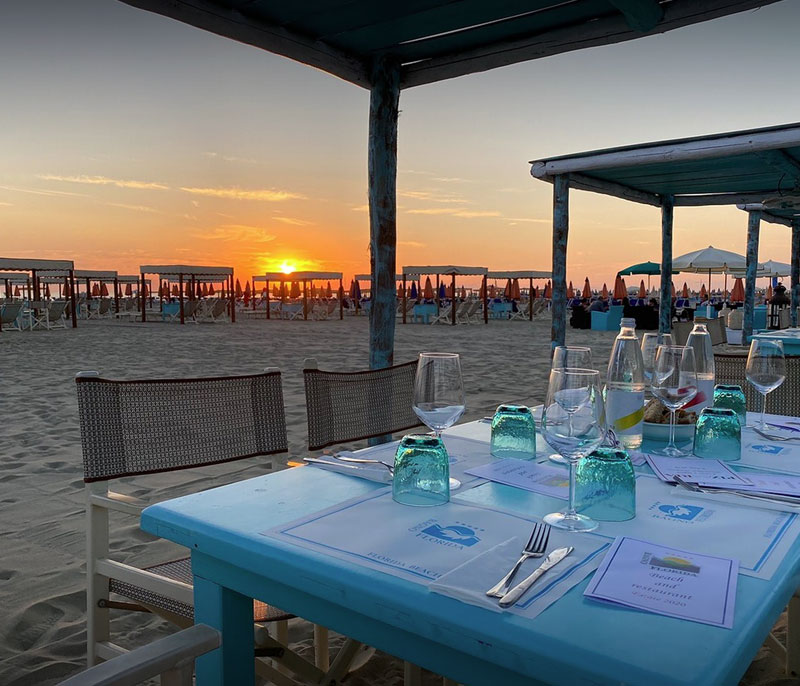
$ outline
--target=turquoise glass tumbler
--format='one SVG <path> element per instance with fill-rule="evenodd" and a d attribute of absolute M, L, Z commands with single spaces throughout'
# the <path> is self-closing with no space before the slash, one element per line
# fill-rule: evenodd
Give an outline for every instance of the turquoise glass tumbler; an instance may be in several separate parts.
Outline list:
<path fill-rule="evenodd" d="M 714 407 L 725 408 L 734 410 L 737 414 L 741 427 L 746 426 L 746 400 L 744 392 L 741 386 L 737 385 L 727 385 L 719 384 L 714 387 L 713 404 Z"/>
<path fill-rule="evenodd" d="M 627 452 L 623 450 L 607 447 L 600 447 L 578 463 L 576 473 L 576 507 L 577 511 L 599 521 L 623 521 L 633 519 L 636 513 L 636 480 L 633 465 Z"/>
<path fill-rule="evenodd" d="M 392 485 L 392 497 L 398 503 L 415 506 L 433 506 L 447 503 L 450 497 L 449 484 L 449 458 L 443 441 L 439 438 L 427 435 L 407 435 L 401 441 L 396 452 Z"/>
<path fill-rule="evenodd" d="M 733 409 L 714 407 L 707 407 L 701 413 L 697 420 L 694 439 L 694 455 L 698 457 L 734 461 L 739 460 L 741 456 L 741 427 L 737 413 Z"/>
<path fill-rule="evenodd" d="M 534 419 L 530 409 L 526 406 L 507 404 L 501 404 L 497 409 L 492 420 L 491 429 L 491 453 L 494 457 L 503 458 L 513 458 L 530 460 L 536 457 L 536 432 Z"/>

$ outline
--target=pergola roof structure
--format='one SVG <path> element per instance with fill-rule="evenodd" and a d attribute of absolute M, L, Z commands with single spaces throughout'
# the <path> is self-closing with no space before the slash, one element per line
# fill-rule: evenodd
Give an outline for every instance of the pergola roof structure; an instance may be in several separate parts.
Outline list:
<path fill-rule="evenodd" d="M 509 0 L 502 2 L 487 0 L 415 0 L 411 2 L 376 2 L 372 0 L 293 0 L 287 3 L 274 0 L 122 0 L 128 4 L 170 17 L 182 22 L 316 67 L 366 89 L 372 85 L 370 64 L 387 54 L 400 64 L 399 86 L 406 88 L 579 49 L 626 41 L 769 4 L 775 0 L 539 0 Z"/>
<path fill-rule="evenodd" d="M 142 265 L 140 268 L 140 274 L 158 274 L 161 278 L 166 278 L 182 276 L 197 277 L 219 277 L 222 281 L 225 277 L 233 275 L 233 267 L 221 267 L 178 265 Z"/>
<path fill-rule="evenodd" d="M 482 276 L 487 274 L 487 268 L 470 266 L 442 265 L 437 266 L 406 266 L 402 267 L 402 272 L 403 276 L 438 275 L 459 276 L 478 275 Z"/>
<path fill-rule="evenodd" d="M 0 258 L 0 269 L 10 271 L 25 271 L 62 270 L 67 272 L 74 269 L 74 262 L 69 260 L 35 259 L 31 258 Z"/>
<path fill-rule="evenodd" d="M 513 270 L 511 271 L 488 271 L 486 275 L 488 279 L 514 279 L 525 278 L 530 279 L 545 278 L 549 279 L 552 275 L 552 273 L 548 271 L 536 270 Z"/>
<path fill-rule="evenodd" d="M 395 294 L 397 228 L 396 182 L 399 99 L 402 89 L 570 51 L 616 43 L 651 35 L 767 5 L 778 0 L 503 0 L 409 0 L 405 2 L 378 2 L 367 0 L 121 0 L 130 5 L 167 16 L 187 24 L 294 59 L 370 90 L 368 165 L 372 303 L 369 325 L 370 368 L 383 368 L 393 364 L 396 301 Z"/>
<path fill-rule="evenodd" d="M 568 196 L 570 188 L 597 192 L 660 207 L 662 211 L 661 311 L 660 331 L 668 331 L 671 325 L 669 308 L 672 267 L 672 227 L 674 206 L 736 205 L 749 212 L 743 333 L 746 339 L 752 333 L 755 281 L 757 275 L 759 227 L 761 219 L 792 226 L 792 321 L 796 324 L 800 271 L 800 213 L 795 209 L 800 200 L 800 122 L 786 125 L 618 147 L 531 161 L 531 176 L 554 184 L 554 224 L 553 269 L 554 276 L 553 337 L 555 344 L 563 344 L 566 310 L 562 303 L 562 291 L 566 291 L 565 281 L 566 247 L 568 231 Z"/>
<path fill-rule="evenodd" d="M 341 279 L 343 275 L 341 272 L 296 271 L 290 273 L 276 272 L 253 276 L 253 282 L 266 282 L 277 281 L 282 282 L 305 281 L 336 279 Z"/>

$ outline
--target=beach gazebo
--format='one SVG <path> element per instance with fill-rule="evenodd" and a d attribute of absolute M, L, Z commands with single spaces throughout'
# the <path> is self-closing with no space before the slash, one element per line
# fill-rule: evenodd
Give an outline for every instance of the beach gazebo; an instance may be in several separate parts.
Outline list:
<path fill-rule="evenodd" d="M 533 279 L 550 279 L 552 275 L 550 271 L 534 270 L 512 270 L 510 271 L 488 271 L 486 275 L 486 279 L 498 279 L 503 280 L 512 279 L 528 279 L 529 283 L 529 298 L 532 299 L 533 289 Z M 533 307 L 529 307 L 529 319 L 533 321 Z"/>
<path fill-rule="evenodd" d="M 266 292 L 266 318 L 270 320 L 270 283 L 280 283 L 283 294 L 286 282 L 294 282 L 303 284 L 302 292 L 304 321 L 308 319 L 308 287 L 316 281 L 322 281 L 339 280 L 338 294 L 340 319 L 343 319 L 343 313 L 342 282 L 343 274 L 339 272 L 296 271 L 290 273 L 278 272 L 268 273 L 251 277 L 252 279 L 255 293 L 255 283 L 264 283 Z M 255 308 L 255 301 L 252 306 Z"/>
<path fill-rule="evenodd" d="M 295 0 L 290 3 L 268 0 L 243 3 L 238 0 L 122 0 L 127 4 L 167 16 L 195 27 L 276 53 L 325 71 L 370 91 L 368 158 L 372 292 L 370 320 L 370 368 L 382 368 L 392 364 L 395 325 L 396 213 L 397 129 L 400 90 L 557 54 L 635 39 L 767 5 L 777 0 L 613 0 L 604 2 L 545 0 L 535 3 L 499 3 L 494 0 L 476 0 L 471 3 L 431 0 L 423 5 L 355 0 L 346 6 L 312 0 Z"/>
<path fill-rule="evenodd" d="M 753 332 L 754 300 L 760 224 L 769 207 L 781 206 L 782 199 L 796 197 L 800 182 L 800 123 L 614 148 L 531 161 L 531 175 L 554 185 L 553 232 L 553 345 L 563 345 L 565 338 L 566 316 L 566 257 L 569 226 L 569 191 L 573 188 L 606 194 L 660 208 L 662 248 L 659 331 L 666 332 L 671 329 L 671 306 L 673 208 L 723 205 L 744 206 L 748 213 L 743 341 Z M 800 217 L 793 215 L 782 223 L 792 227 L 792 271 L 793 311 L 796 307 L 800 257 Z"/>
<path fill-rule="evenodd" d="M 233 268 L 229 267 L 197 266 L 173 264 L 175 265 L 144 265 L 140 267 L 140 293 L 141 321 L 146 323 L 146 303 L 147 297 L 146 274 L 158 274 L 160 286 L 162 280 L 177 281 L 179 288 L 179 299 L 180 323 L 184 325 L 184 282 L 189 282 L 193 293 L 195 285 L 198 281 L 219 282 L 226 284 L 226 288 L 230 301 L 229 306 L 231 323 L 235 323 L 236 301 L 235 303 Z"/>
<path fill-rule="evenodd" d="M 443 281 L 442 277 L 450 277 L 452 292 L 456 294 L 456 276 L 482 276 L 482 282 L 484 322 L 488 324 L 488 305 L 486 295 L 486 282 L 488 269 L 481 267 L 446 265 L 438 266 L 403 266 L 402 271 L 402 287 L 403 291 L 402 308 L 402 324 L 407 322 L 406 308 L 407 300 L 407 290 L 406 285 L 408 277 L 417 278 L 424 276 L 436 276 L 436 283 L 434 294 L 438 315 L 440 307 L 440 285 Z M 456 317 L 452 316 L 451 324 L 456 325 Z"/>
<path fill-rule="evenodd" d="M 70 312 L 73 328 L 77 328 L 77 320 L 75 294 L 75 273 L 73 260 L 35 259 L 31 258 L 0 258 L 0 272 L 28 272 L 30 284 L 29 295 L 32 301 L 39 301 L 41 297 L 40 279 L 43 274 L 55 272 L 68 280 L 70 288 Z"/>

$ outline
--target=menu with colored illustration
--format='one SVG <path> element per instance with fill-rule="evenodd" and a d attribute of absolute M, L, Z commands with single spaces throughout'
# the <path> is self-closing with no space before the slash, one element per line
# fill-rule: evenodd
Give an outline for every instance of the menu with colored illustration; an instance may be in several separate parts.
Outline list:
<path fill-rule="evenodd" d="M 595 600 L 618 604 L 658 614 L 730 629 L 733 623 L 739 561 L 690 552 L 628 537 L 618 537 L 615 541 L 583 594 Z"/>

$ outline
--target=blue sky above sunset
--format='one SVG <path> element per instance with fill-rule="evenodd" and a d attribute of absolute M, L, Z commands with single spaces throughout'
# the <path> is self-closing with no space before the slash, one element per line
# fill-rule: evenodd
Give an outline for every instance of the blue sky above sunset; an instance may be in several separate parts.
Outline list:
<path fill-rule="evenodd" d="M 344 271 L 347 277 L 369 269 L 366 160 L 368 92 L 319 71 L 111 0 L 31 1 L 0 4 L 0 81 L 3 91 L 0 136 L 0 231 L 3 255 L 72 258 L 79 268 L 106 268 L 134 274 L 140 264 L 166 262 L 233 265 L 243 279 L 289 261 L 302 268 Z M 550 269 L 551 185 L 530 178 L 528 159 L 616 145 L 800 121 L 800 95 L 793 72 L 800 59 L 796 30 L 800 23 L 800 1 L 784 0 L 768 7 L 637 41 L 563 55 L 402 91 L 398 143 L 398 264 L 455 263 L 502 269 Z M 597 287 L 627 264 L 660 257 L 659 210 L 598 195 L 573 192 L 567 277 L 578 284 L 587 274 Z M 744 253 L 746 216 L 734 208 L 676 208 L 675 255 L 711 244 Z M 762 227 L 760 258 L 788 261 L 789 229 L 767 223 Z"/>

